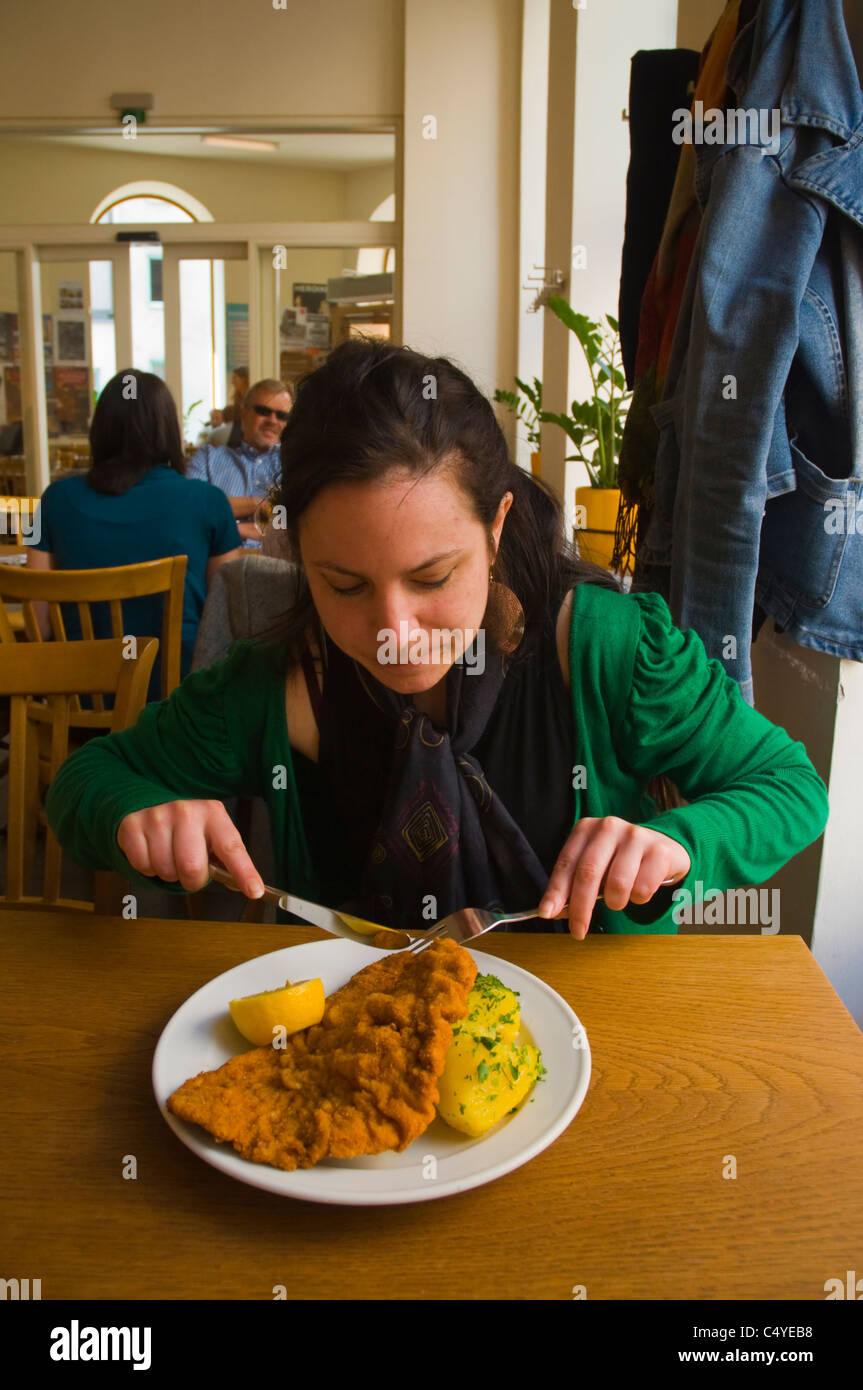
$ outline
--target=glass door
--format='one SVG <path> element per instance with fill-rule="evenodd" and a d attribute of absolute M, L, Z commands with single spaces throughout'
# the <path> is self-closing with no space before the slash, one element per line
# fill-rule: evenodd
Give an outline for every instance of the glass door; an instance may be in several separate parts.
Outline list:
<path fill-rule="evenodd" d="M 244 242 L 193 245 L 181 244 L 163 247 L 163 288 L 165 307 L 166 351 L 165 378 L 178 402 L 187 452 L 212 439 L 216 443 L 232 423 L 235 398 L 246 392 L 249 376 L 249 322 L 247 246 Z"/>
<path fill-rule="evenodd" d="M 188 453 L 204 442 L 224 442 L 246 389 L 258 379 L 276 377 L 292 387 L 344 339 L 358 334 L 390 337 L 397 322 L 392 223 L 325 224 L 150 224 L 149 229 L 117 230 L 112 226 L 21 229 L 0 239 L 0 410 L 0 428 L 21 418 L 27 487 L 37 496 L 59 470 L 89 466 L 88 435 L 94 403 L 110 378 L 129 367 L 162 375 L 175 399 Z"/>
<path fill-rule="evenodd" d="M 325 361 L 330 351 L 346 338 L 361 335 L 389 338 L 392 334 L 394 309 L 394 252 L 392 247 L 259 247 L 260 316 L 260 357 L 264 375 L 272 375 L 294 388 L 300 377 Z"/>

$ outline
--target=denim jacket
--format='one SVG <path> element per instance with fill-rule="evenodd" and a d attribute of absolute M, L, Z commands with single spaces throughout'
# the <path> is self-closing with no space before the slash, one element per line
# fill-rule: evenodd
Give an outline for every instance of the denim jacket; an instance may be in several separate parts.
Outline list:
<path fill-rule="evenodd" d="M 749 645 L 767 615 L 805 647 L 863 661 L 863 95 L 838 0 L 763 0 L 755 16 L 738 35 L 729 59 L 727 79 L 739 109 L 764 111 L 761 121 L 725 123 L 725 143 L 696 144 L 697 184 L 702 220 L 677 325 L 663 400 L 652 411 L 660 431 L 654 509 L 643 545 L 646 565 L 670 567 L 669 604 L 678 627 L 692 627 L 753 703 Z"/>

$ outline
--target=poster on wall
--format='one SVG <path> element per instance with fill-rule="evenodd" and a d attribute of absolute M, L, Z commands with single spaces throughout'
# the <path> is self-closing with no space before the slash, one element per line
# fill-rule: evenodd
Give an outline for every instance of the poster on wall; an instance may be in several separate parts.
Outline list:
<path fill-rule="evenodd" d="M 67 367 L 55 366 L 53 373 L 53 386 L 54 412 L 59 432 L 63 434 L 84 434 L 88 433 L 90 414 L 90 373 L 86 367 Z"/>
<path fill-rule="evenodd" d="M 18 341 L 18 314 L 4 311 L 0 316 L 0 362 L 7 363 L 13 363 L 17 361 L 19 356 Z"/>
<path fill-rule="evenodd" d="M 330 345 L 331 320 L 328 315 L 309 313 L 306 328 L 306 346 L 321 349 L 328 349 Z"/>
<path fill-rule="evenodd" d="M 3 371 L 5 407 L 5 421 L 15 421 L 22 419 L 21 404 L 20 371 L 19 366 L 6 366 Z"/>
<path fill-rule="evenodd" d="M 249 353 L 249 336 L 248 303 L 228 302 L 226 306 L 226 362 L 228 373 L 242 367 L 248 369 Z"/>
<path fill-rule="evenodd" d="M 58 290 L 58 309 L 62 312 L 68 311 L 79 312 L 85 310 L 84 295 L 84 285 L 82 281 L 74 280 L 59 281 Z"/>
<path fill-rule="evenodd" d="M 312 313 L 318 313 L 321 305 L 326 296 L 327 288 L 327 283 L 312 283 L 302 282 L 293 284 L 292 293 L 292 303 L 295 308 L 302 308 Z"/>
<path fill-rule="evenodd" d="M 280 348 L 284 350 L 297 349 L 301 350 L 305 347 L 306 335 L 306 321 L 307 311 L 302 308 L 287 308 L 282 311 L 279 328 L 280 338 Z"/>
<path fill-rule="evenodd" d="M 327 349 L 330 345 L 331 322 L 327 312 L 322 312 L 326 307 L 327 284 L 323 283 L 305 283 L 293 283 L 292 296 L 292 306 L 283 310 L 280 322 L 280 350 L 284 352 Z"/>
<path fill-rule="evenodd" d="M 56 320 L 55 359 L 57 363 L 89 365 L 87 324 L 85 317 L 58 316 Z"/>

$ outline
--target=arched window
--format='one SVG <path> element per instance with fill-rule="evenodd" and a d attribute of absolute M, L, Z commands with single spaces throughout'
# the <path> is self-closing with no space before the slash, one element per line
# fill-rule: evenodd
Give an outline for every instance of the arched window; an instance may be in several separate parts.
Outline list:
<path fill-rule="evenodd" d="M 101 200 L 91 216 L 91 223 L 205 222 L 214 220 L 212 214 L 200 201 L 180 187 L 167 182 L 152 180 L 140 180 L 119 186 Z"/>

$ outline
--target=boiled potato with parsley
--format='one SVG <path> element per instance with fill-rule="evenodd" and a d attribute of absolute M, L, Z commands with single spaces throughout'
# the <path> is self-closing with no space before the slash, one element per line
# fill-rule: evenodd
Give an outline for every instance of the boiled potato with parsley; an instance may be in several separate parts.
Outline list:
<path fill-rule="evenodd" d="M 472 1137 L 479 1137 L 520 1104 L 537 1079 L 544 1073 L 539 1049 L 529 1042 L 519 1045 L 515 1042 L 520 1026 L 520 1008 L 516 994 L 493 975 L 478 975 L 468 998 L 468 1012 L 462 1022 L 453 1028 L 453 1038 L 439 1084 L 438 1114 L 452 1127 Z"/>

